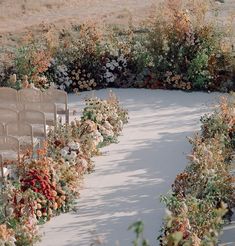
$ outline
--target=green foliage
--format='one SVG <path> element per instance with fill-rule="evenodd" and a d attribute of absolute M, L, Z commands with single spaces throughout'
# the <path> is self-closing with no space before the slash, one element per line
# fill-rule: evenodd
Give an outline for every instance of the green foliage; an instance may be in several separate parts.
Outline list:
<path fill-rule="evenodd" d="M 201 51 L 199 51 L 192 60 L 189 67 L 188 72 L 188 77 L 190 81 L 193 81 L 193 86 L 197 89 L 209 88 L 208 87 L 208 83 L 209 83 L 211 78 L 210 74 L 208 70 L 208 66 L 209 56 L 207 55 L 205 50 Z"/>
<path fill-rule="evenodd" d="M 216 22 L 209 22 L 206 17 L 208 9 L 208 0 L 188 1 L 164 1 L 157 11 L 152 13 L 142 25 L 134 26 L 131 22 L 127 28 L 116 27 L 102 28 L 94 23 L 89 22 L 73 26 L 72 30 L 63 30 L 57 37 L 55 43 L 45 45 L 32 41 L 16 51 L 14 66 L 18 79 L 22 80 L 25 75 L 39 88 L 46 88 L 51 83 L 55 83 L 60 89 L 72 92 L 110 87 L 141 87 L 155 89 L 159 88 L 168 89 L 219 91 L 229 91 L 234 90 L 234 56 L 232 52 L 232 43 L 228 41 L 228 34 L 220 30 Z M 9 69 L 3 72 L 3 79 L 9 77 Z M 214 8 L 210 3 L 209 7 Z"/>
<path fill-rule="evenodd" d="M 32 49 L 35 49 L 35 47 L 33 47 L 31 45 L 27 46 L 23 46 L 18 49 L 15 54 L 15 61 L 14 59 L 17 75 L 21 78 L 26 75 L 30 77 L 32 76 L 35 71 L 35 67 L 32 66 L 31 61 L 31 55 Z"/>
<path fill-rule="evenodd" d="M 135 222 L 131 225 L 129 226 L 128 230 L 130 230 L 134 231 L 134 232 L 136 236 L 135 240 L 131 243 L 133 243 L 133 246 L 149 246 L 149 245 L 148 241 L 144 238 L 144 223 L 142 221 L 138 221 L 136 222 Z"/>
<path fill-rule="evenodd" d="M 202 246 L 213 245 L 217 245 L 219 232 L 224 224 L 224 216 L 235 206 L 235 197 L 234 178 L 231 174 L 229 165 L 233 157 L 235 147 L 233 143 L 235 128 L 234 113 L 234 96 L 227 98 L 222 98 L 220 106 L 213 114 L 202 117 L 202 128 L 201 135 L 196 135 L 194 139 L 189 139 L 193 147 L 192 153 L 188 157 L 190 162 L 187 168 L 177 176 L 172 187 L 172 192 L 165 196 L 161 199 L 165 204 L 167 208 L 167 215 L 159 239 L 162 246 L 176 245 L 181 246 L 198 245 Z"/>

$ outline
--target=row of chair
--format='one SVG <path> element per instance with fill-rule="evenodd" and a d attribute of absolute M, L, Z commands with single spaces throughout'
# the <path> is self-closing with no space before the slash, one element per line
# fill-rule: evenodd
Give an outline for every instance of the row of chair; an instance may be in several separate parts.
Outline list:
<path fill-rule="evenodd" d="M 57 114 L 61 115 L 65 115 L 65 119 L 68 124 L 69 120 L 69 114 L 67 93 L 53 88 L 43 92 L 35 88 L 22 89 L 18 91 L 14 89 L 5 87 L 0 87 L 0 153 L 1 177 L 4 177 L 4 169 L 3 162 L 6 160 L 19 160 L 21 151 L 25 149 L 30 149 L 34 150 L 42 140 L 46 139 L 47 133 L 46 131 L 47 125 L 56 127 L 57 118 Z"/>
<path fill-rule="evenodd" d="M 57 123 L 57 119 L 56 106 L 57 105 L 48 103 L 44 104 L 40 104 L 23 104 L 19 107 L 15 109 L 0 106 L 0 122 L 3 123 L 13 122 L 17 123 L 19 119 L 21 123 L 22 121 L 23 120 L 31 124 L 42 124 L 50 126 L 55 126 L 56 128 Z"/>
<path fill-rule="evenodd" d="M 45 140 L 47 136 L 46 127 L 46 118 L 44 113 L 39 111 L 27 110 L 18 111 L 11 109 L 0 108 L 0 153 L 2 161 L 19 161 L 20 159 L 20 154 L 25 150 L 32 150 L 32 155 L 36 153 L 35 151 L 38 146 Z M 3 162 L 1 163 L 1 174 L 4 174 Z"/>
<path fill-rule="evenodd" d="M 27 149 L 34 150 L 36 146 L 41 142 L 39 141 L 44 139 L 44 137 L 35 136 L 33 128 L 33 126 L 25 122 L 12 122 L 6 124 L 0 123 L 0 137 L 7 137 L 9 136 L 17 138 L 19 140 L 19 144 L 20 150 L 25 150 Z M 6 149 L 5 148 L 4 146 L 0 146 L 0 154 L 2 149 Z"/>
<path fill-rule="evenodd" d="M 63 91 L 54 88 L 50 88 L 44 92 L 40 91 L 39 89 L 33 88 L 25 88 L 18 91 L 12 88 L 4 87 L 0 87 L 0 104 L 2 108 L 9 108 L 17 110 L 27 109 L 30 110 L 37 110 L 41 111 L 45 113 L 51 113 L 55 112 L 55 113 L 60 115 L 64 115 L 67 123 L 69 122 L 69 117 L 68 98 L 67 93 Z"/>
<path fill-rule="evenodd" d="M 24 110 L 17 112 L 13 110 L 9 109 L 3 109 L 8 111 L 8 115 L 4 114 L 5 118 L 2 116 L 1 111 L 2 109 L 0 107 L 0 154 L 3 160 L 19 160 L 20 153 L 24 150 L 32 150 L 32 154 L 36 148 L 41 142 L 45 140 L 47 135 L 46 130 L 46 123 L 45 114 L 39 111 L 32 111 Z"/>

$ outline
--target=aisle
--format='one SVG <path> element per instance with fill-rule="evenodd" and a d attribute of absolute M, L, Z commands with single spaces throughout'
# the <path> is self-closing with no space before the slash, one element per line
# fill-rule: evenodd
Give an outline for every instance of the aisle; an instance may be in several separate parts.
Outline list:
<path fill-rule="evenodd" d="M 103 149 L 104 155 L 95 158 L 95 172 L 85 177 L 84 188 L 81 192 L 81 197 L 77 202 L 77 211 L 54 218 L 43 227 L 44 236 L 40 246 L 87 246 L 92 245 L 129 246 L 134 236 L 131 232 L 127 231 L 129 225 L 140 218 L 145 224 L 146 236 L 150 241 L 152 246 L 157 245 L 156 240 L 162 221 L 165 212 L 164 207 L 159 201 L 161 194 L 165 194 L 169 189 L 176 175 L 185 168 L 186 162 L 185 156 L 190 150 L 190 146 L 187 142 L 186 136 L 192 136 L 193 132 L 199 129 L 199 120 L 201 115 L 210 110 L 208 106 L 215 102 L 219 94 L 193 93 L 186 93 L 179 91 L 172 91 L 132 89 L 119 89 L 114 90 L 123 105 L 128 108 L 130 116 L 130 122 L 125 128 L 118 144 L 111 145 Z M 88 92 L 79 97 L 70 95 L 70 106 L 82 108 L 82 97 L 92 92 Z M 107 94 L 107 90 L 100 90 L 95 94 L 104 98 Z M 91 243 L 97 241 L 95 245 Z"/>

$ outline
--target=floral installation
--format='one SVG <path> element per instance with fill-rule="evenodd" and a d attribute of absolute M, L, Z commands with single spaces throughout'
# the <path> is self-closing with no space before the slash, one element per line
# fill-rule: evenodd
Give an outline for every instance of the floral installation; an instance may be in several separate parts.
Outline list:
<path fill-rule="evenodd" d="M 17 49 L 11 58 L 12 62 L 1 67 L 0 72 L 1 86 L 19 87 L 23 82 L 23 77 L 28 76 L 29 83 L 34 83 L 36 87 L 43 89 L 48 88 L 51 83 L 55 83 L 59 89 L 73 92 L 110 87 L 129 88 L 174 89 L 189 91 L 195 90 L 228 92 L 234 90 L 234 64 L 233 45 L 228 32 L 231 28 L 229 24 L 219 25 L 216 17 L 217 11 L 213 1 L 205 0 L 194 1 L 190 0 L 165 0 L 156 11 L 152 10 L 149 16 L 142 25 L 134 26 L 131 22 L 127 28 L 105 28 L 90 22 L 74 26 L 69 30 L 65 30 L 54 38 L 37 41 L 31 39 L 21 47 Z M 13 83 L 10 78 L 12 74 L 16 74 L 18 79 L 17 85 Z M 211 21 L 208 21 L 207 14 L 211 10 Z M 56 44 L 51 41 L 49 40 L 57 40 Z"/>
<path fill-rule="evenodd" d="M 121 132 L 124 123 L 127 123 L 128 115 L 127 111 L 121 107 L 115 95 L 111 91 L 108 100 L 94 99 L 90 100 L 99 104 L 94 108 L 94 115 L 101 112 L 105 109 L 105 121 L 94 121 L 85 117 L 86 112 L 81 119 L 76 119 L 69 124 L 62 124 L 60 121 L 55 129 L 50 129 L 45 143 L 37 152 L 32 159 L 32 151 L 26 151 L 18 163 L 5 161 L 4 165 L 9 174 L 1 187 L 2 194 L 0 200 L 0 244 L 6 246 L 29 246 L 33 245 L 40 239 L 40 235 L 38 225 L 42 224 L 50 220 L 52 217 L 71 210 L 75 204 L 75 199 L 79 198 L 79 193 L 85 174 L 94 170 L 94 165 L 92 157 L 101 153 L 99 148 L 107 144 L 102 134 L 101 129 L 112 131 L 112 137 L 117 137 Z M 94 104 L 90 103 L 85 106 L 92 108 Z M 88 112 L 88 108 L 83 111 Z"/>
<path fill-rule="evenodd" d="M 116 142 L 116 139 L 122 130 L 124 124 L 128 123 L 128 115 L 127 111 L 120 107 L 119 103 L 115 95 L 110 91 L 109 99 L 105 100 L 102 100 L 98 98 L 94 97 L 86 100 L 86 106 L 83 111 L 82 117 L 82 121 L 86 121 L 89 120 L 97 124 L 97 129 L 100 133 L 103 138 L 103 142 L 107 143 Z"/>
<path fill-rule="evenodd" d="M 234 113 L 235 105 L 234 94 L 227 98 L 222 98 L 220 106 L 213 114 L 202 117 L 202 131 L 193 138 L 188 139 L 192 145 L 192 153 L 187 156 L 189 163 L 185 171 L 177 176 L 172 186 L 172 190 L 170 194 L 161 198 L 167 207 L 167 216 L 165 220 L 161 235 L 159 238 L 161 245 L 217 245 L 219 232 L 224 224 L 231 214 L 232 209 L 235 205 L 235 200 L 234 177 L 231 173 L 231 164 L 234 160 L 235 142 L 235 120 Z"/>
<path fill-rule="evenodd" d="M 7 182 L 2 190 L 2 194 L 1 199 L 0 208 L 1 240 L 5 240 L 3 245 L 32 245 L 39 240 L 39 234 L 38 221 L 34 213 L 34 192 L 29 190 L 24 192 L 20 189 L 19 183 L 15 183 Z"/>

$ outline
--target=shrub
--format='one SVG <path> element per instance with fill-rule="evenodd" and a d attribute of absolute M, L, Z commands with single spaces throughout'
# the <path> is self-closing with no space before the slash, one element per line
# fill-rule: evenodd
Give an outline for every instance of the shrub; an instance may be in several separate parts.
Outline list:
<path fill-rule="evenodd" d="M 235 124 L 234 119 L 234 96 L 228 99 L 224 98 L 221 101 L 220 108 L 213 113 L 202 118 L 202 130 L 201 135 L 196 135 L 194 139 L 189 139 L 192 146 L 192 152 L 188 157 L 190 162 L 185 171 L 178 175 L 172 187 L 172 191 L 169 195 L 162 198 L 169 211 L 163 226 L 161 235 L 159 238 L 162 245 L 216 245 L 218 240 L 218 233 L 221 229 L 224 223 L 225 215 L 230 213 L 235 204 L 235 197 L 234 178 L 230 172 L 230 165 L 235 148 L 233 143 L 234 139 Z"/>

